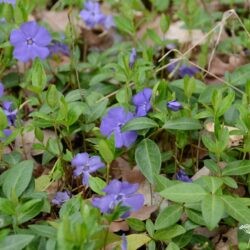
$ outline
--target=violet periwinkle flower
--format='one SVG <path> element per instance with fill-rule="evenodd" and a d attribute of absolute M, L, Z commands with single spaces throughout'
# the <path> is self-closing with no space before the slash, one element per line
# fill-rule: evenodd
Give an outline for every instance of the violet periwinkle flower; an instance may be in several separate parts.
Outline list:
<path fill-rule="evenodd" d="M 132 48 L 129 59 L 129 66 L 131 69 L 134 65 L 137 57 L 137 53 L 135 48 Z"/>
<path fill-rule="evenodd" d="M 101 122 L 100 129 L 101 133 L 105 136 L 109 137 L 114 134 L 115 144 L 115 148 L 120 148 L 124 146 L 129 147 L 135 142 L 137 137 L 137 133 L 134 131 L 130 131 L 122 132 L 122 126 L 129 121 L 134 118 L 133 114 L 130 112 L 126 112 L 124 108 L 122 107 L 116 107 L 109 109 L 108 113 L 103 118 Z"/>
<path fill-rule="evenodd" d="M 100 6 L 98 2 L 89 0 L 85 3 L 84 8 L 80 13 L 81 18 L 82 18 L 85 23 L 89 28 L 93 28 L 99 25 L 102 26 L 103 26 L 107 29 L 111 28 L 114 25 L 112 16 L 108 16 L 104 15 L 101 11 Z"/>
<path fill-rule="evenodd" d="M 167 107 L 171 110 L 176 112 L 177 111 L 178 111 L 183 108 L 182 104 L 175 100 L 167 102 Z"/>
<path fill-rule="evenodd" d="M 168 71 L 172 73 L 173 71 L 177 71 L 173 73 L 177 73 L 174 75 L 177 76 L 177 75 L 182 78 L 186 76 L 187 75 L 191 77 L 195 75 L 195 74 L 199 72 L 199 69 L 196 67 L 192 65 L 188 66 L 190 65 L 183 64 L 179 65 L 179 62 L 173 62 L 175 63 L 171 63 L 167 68 Z M 177 67 L 179 68 L 176 68 Z"/>
<path fill-rule="evenodd" d="M 15 5 L 16 1 L 17 0 L 0 0 L 0 3 L 6 3 L 10 4 Z"/>
<path fill-rule="evenodd" d="M 27 62 L 27 61 L 35 59 L 37 57 L 41 59 L 45 59 L 47 58 L 49 54 L 49 50 L 47 46 L 48 46 L 51 41 L 51 37 L 49 32 L 43 27 L 38 25 L 35 21 L 28 21 L 30 22 L 23 23 L 20 27 L 20 29 L 16 29 L 11 32 L 10 37 L 10 43 L 15 47 L 14 50 L 13 54 L 15 58 L 23 62 Z"/>
<path fill-rule="evenodd" d="M 106 195 L 100 198 L 94 198 L 92 201 L 93 206 L 99 208 L 102 213 L 112 213 L 117 205 L 124 206 L 122 207 L 127 207 L 129 210 L 122 215 L 122 218 L 125 218 L 129 216 L 130 212 L 137 211 L 144 205 L 144 196 L 135 192 L 138 190 L 139 186 L 138 184 L 132 184 L 128 182 L 124 181 L 122 182 L 118 180 L 112 180 L 103 190 L 106 194 Z"/>
<path fill-rule="evenodd" d="M 192 182 L 192 181 L 188 176 L 184 170 L 180 169 L 177 173 L 176 175 L 176 179 L 183 182 Z"/>
<path fill-rule="evenodd" d="M 4 86 L 0 81 L 0 96 L 1 98 L 4 94 Z"/>
<path fill-rule="evenodd" d="M 75 166 L 74 173 L 73 171 L 74 176 L 78 176 L 82 175 L 82 181 L 83 185 L 88 185 L 89 181 L 90 173 L 92 173 L 96 171 L 101 168 L 105 167 L 105 165 L 101 160 L 99 156 L 94 156 L 90 157 L 88 153 L 79 153 L 72 159 L 71 163 L 74 168 Z"/>
<path fill-rule="evenodd" d="M 199 72 L 199 69 L 196 67 L 192 65 L 189 66 L 184 64 L 180 66 L 179 69 L 179 74 L 181 78 L 182 76 L 182 78 L 187 75 L 191 77 L 195 75 L 195 74 Z"/>
<path fill-rule="evenodd" d="M 14 125 L 16 118 L 17 110 L 13 110 L 12 107 L 12 102 L 10 101 L 4 101 L 2 104 L 3 110 L 6 116 L 8 121 L 8 125 L 10 126 Z"/>
<path fill-rule="evenodd" d="M 135 95 L 133 96 L 132 101 L 136 108 L 136 117 L 139 117 L 146 116 L 149 111 L 151 108 L 152 107 L 150 102 L 152 94 L 152 89 L 148 88 L 144 88 L 144 89 Z"/>
<path fill-rule="evenodd" d="M 127 250 L 127 239 L 125 234 L 123 232 L 122 237 L 122 239 L 121 250 Z"/>
<path fill-rule="evenodd" d="M 50 56 L 53 56 L 54 54 L 58 54 L 60 53 L 66 56 L 69 56 L 70 55 L 70 51 L 68 46 L 67 45 L 57 41 L 52 41 L 52 42 L 49 46 L 48 44 L 49 53 L 50 51 Z"/>
<path fill-rule="evenodd" d="M 64 192 L 57 192 L 51 202 L 52 202 L 52 204 L 59 206 L 60 206 L 64 203 L 71 198 L 70 195 L 71 194 L 67 191 L 62 191 Z"/>

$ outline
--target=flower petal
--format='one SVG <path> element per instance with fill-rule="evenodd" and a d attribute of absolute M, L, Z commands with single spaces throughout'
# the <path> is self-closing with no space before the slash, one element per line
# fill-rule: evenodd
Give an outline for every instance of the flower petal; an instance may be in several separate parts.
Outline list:
<path fill-rule="evenodd" d="M 24 23 L 20 26 L 20 30 L 22 31 L 26 39 L 27 38 L 34 38 L 37 33 L 39 29 L 39 25 L 34 21 L 31 21 Z"/>
<path fill-rule="evenodd" d="M 129 207 L 130 207 L 131 211 L 136 211 L 140 209 L 144 204 L 144 196 L 141 194 L 136 194 L 132 196 L 124 199 L 122 205 Z"/>
<path fill-rule="evenodd" d="M 40 26 L 37 33 L 36 34 L 33 39 L 36 44 L 40 46 L 46 46 L 50 43 L 52 39 L 50 34 L 45 28 Z"/>
<path fill-rule="evenodd" d="M 81 166 L 87 163 L 89 159 L 89 157 L 88 153 L 79 153 L 72 159 L 71 164 L 71 165 L 76 167 Z"/>
<path fill-rule="evenodd" d="M 23 33 L 19 30 L 16 29 L 12 31 L 10 35 L 10 42 L 13 46 L 17 46 L 21 44 L 25 44 L 26 40 L 26 39 Z"/>
<path fill-rule="evenodd" d="M 116 194 L 120 193 L 121 187 L 121 182 L 117 180 L 115 180 L 115 179 L 111 181 L 103 190 L 105 193 L 110 194 Z"/>

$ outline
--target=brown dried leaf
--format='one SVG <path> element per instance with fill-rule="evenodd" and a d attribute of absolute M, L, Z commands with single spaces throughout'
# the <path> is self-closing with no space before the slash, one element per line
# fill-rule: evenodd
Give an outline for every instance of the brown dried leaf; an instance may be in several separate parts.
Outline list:
<path fill-rule="evenodd" d="M 130 217 L 133 218 L 135 218 L 141 220 L 145 220 L 149 218 L 150 218 L 151 214 L 157 210 L 158 208 L 157 206 L 153 205 L 151 206 L 145 206 L 143 207 L 139 210 L 135 212 L 131 213 Z"/>
<path fill-rule="evenodd" d="M 124 231 L 128 231 L 129 229 L 129 227 L 126 221 L 122 220 L 118 221 L 114 221 L 110 224 L 109 229 L 110 232 L 117 232 L 121 230 Z"/>

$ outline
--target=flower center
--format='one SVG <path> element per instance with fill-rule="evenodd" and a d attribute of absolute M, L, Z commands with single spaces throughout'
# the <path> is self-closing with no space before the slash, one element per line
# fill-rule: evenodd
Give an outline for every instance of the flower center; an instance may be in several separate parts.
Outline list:
<path fill-rule="evenodd" d="M 32 45 L 34 42 L 32 38 L 30 38 L 26 40 L 27 45 Z"/>
<path fill-rule="evenodd" d="M 88 171 L 90 166 L 89 165 L 88 163 L 87 163 L 83 165 L 83 171 Z"/>

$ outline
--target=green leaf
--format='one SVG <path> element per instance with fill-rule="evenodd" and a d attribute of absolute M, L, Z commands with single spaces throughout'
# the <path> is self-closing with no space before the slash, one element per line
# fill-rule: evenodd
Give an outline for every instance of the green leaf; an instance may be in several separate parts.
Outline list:
<path fill-rule="evenodd" d="M 44 204 L 43 200 L 39 199 L 35 199 L 27 201 L 23 204 L 21 204 L 18 208 L 17 206 L 18 216 L 17 218 L 18 224 L 21 224 L 27 221 L 28 221 L 36 216 L 42 211 L 43 205 Z"/>
<path fill-rule="evenodd" d="M 29 160 L 27 160 L 17 164 L 16 166 L 11 168 L 12 169 L 7 170 L 7 173 L 3 182 L 3 192 L 6 196 L 7 198 L 11 199 L 13 194 L 14 194 L 18 197 L 21 195 L 28 186 L 32 177 L 33 167 L 33 161 Z"/>
<path fill-rule="evenodd" d="M 186 209 L 185 211 L 189 219 L 196 224 L 201 225 L 206 225 L 206 224 L 200 212 L 196 211 L 192 209 Z"/>
<path fill-rule="evenodd" d="M 175 225 L 174 225 L 165 229 L 159 230 L 154 233 L 153 238 L 156 240 L 165 241 L 169 241 L 173 238 L 177 236 L 185 233 L 186 231 L 183 227 L 177 224 Z"/>
<path fill-rule="evenodd" d="M 205 222 L 209 230 L 213 230 L 218 224 L 218 223 L 223 216 L 224 214 L 224 204 L 222 200 L 218 196 L 209 194 L 202 200 L 202 215 Z"/>
<path fill-rule="evenodd" d="M 121 15 L 118 15 L 114 17 L 116 26 L 118 29 L 128 34 L 133 35 L 135 32 L 135 27 L 132 20 L 126 17 Z"/>
<path fill-rule="evenodd" d="M 200 201 L 204 198 L 207 193 L 200 185 L 192 183 L 181 183 L 174 185 L 163 190 L 160 194 L 163 197 L 176 202 L 195 202 Z"/>
<path fill-rule="evenodd" d="M 127 219 L 126 220 L 126 221 L 131 229 L 136 231 L 140 232 L 145 230 L 145 226 L 144 222 L 138 219 L 134 218 L 129 218 Z"/>
<path fill-rule="evenodd" d="M 183 211 L 183 207 L 181 205 L 175 204 L 176 205 L 171 205 L 167 207 L 162 211 L 161 211 L 157 217 L 155 224 L 155 229 L 157 230 L 161 229 L 166 228 L 173 225 L 174 224 L 179 220 L 181 216 Z"/>
<path fill-rule="evenodd" d="M 167 247 L 166 250 L 179 250 L 180 249 L 178 245 L 173 242 L 170 242 Z"/>
<path fill-rule="evenodd" d="M 8 125 L 7 117 L 6 116 L 1 107 L 0 109 L 0 131 L 6 128 Z"/>
<path fill-rule="evenodd" d="M 227 164 L 225 168 L 222 171 L 222 175 L 242 175 L 250 173 L 250 160 L 237 160 L 239 161 L 234 161 Z"/>
<path fill-rule="evenodd" d="M 47 92 L 46 99 L 48 104 L 51 108 L 55 108 L 56 107 L 59 105 L 60 95 L 60 94 L 56 88 L 56 86 L 54 85 L 50 85 Z"/>
<path fill-rule="evenodd" d="M 31 78 L 32 80 L 32 86 L 35 87 L 36 91 L 39 93 L 44 89 L 47 83 L 47 79 L 45 71 L 41 62 L 39 59 L 35 59 L 35 61 L 33 62 Z"/>
<path fill-rule="evenodd" d="M 127 239 L 127 249 L 129 250 L 133 250 L 137 249 L 146 244 L 152 239 L 145 234 L 130 234 L 126 237 Z"/>
<path fill-rule="evenodd" d="M 115 155 L 115 149 L 114 145 L 110 145 L 113 144 L 109 141 L 105 140 L 100 140 L 98 146 L 98 150 L 100 154 L 106 163 L 110 164 L 114 159 Z"/>
<path fill-rule="evenodd" d="M 15 213 L 14 204 L 9 200 L 5 198 L 0 198 L 0 211 L 5 214 L 10 215 L 14 215 Z"/>
<path fill-rule="evenodd" d="M 50 238 L 56 238 L 57 230 L 53 227 L 48 225 L 44 225 L 35 224 L 27 226 L 36 234 L 43 237 Z"/>
<path fill-rule="evenodd" d="M 250 220 L 250 209 L 244 204 L 243 204 L 241 200 L 230 196 L 221 196 L 221 198 L 224 202 L 225 209 L 228 214 L 239 222 L 243 224 L 248 224 Z"/>
<path fill-rule="evenodd" d="M 98 177 L 96 177 L 90 176 L 89 181 L 89 185 L 92 190 L 96 193 L 100 195 L 104 195 L 104 192 L 102 191 L 106 185 L 106 182 L 105 182 L 101 179 Z"/>
<path fill-rule="evenodd" d="M 202 127 L 199 121 L 195 119 L 191 118 L 183 117 L 174 120 L 170 120 L 165 123 L 163 127 L 163 128 L 167 129 L 178 130 L 198 130 L 202 128 Z"/>
<path fill-rule="evenodd" d="M 65 97 L 65 101 L 68 103 L 77 101 L 82 100 L 85 98 L 86 94 L 86 90 L 82 89 L 77 89 L 73 90 L 67 93 Z"/>
<path fill-rule="evenodd" d="M 153 120 L 149 118 L 145 117 L 137 117 L 139 118 L 135 118 L 126 123 L 122 128 L 122 132 L 134 130 L 139 130 L 151 128 L 158 127 L 158 124 Z"/>
<path fill-rule="evenodd" d="M 149 139 L 145 139 L 139 143 L 135 151 L 135 159 L 137 164 L 139 168 L 143 174 L 148 180 L 151 183 L 155 182 L 154 181 L 154 176 L 155 174 L 159 174 L 161 166 L 161 154 L 159 148 L 156 143 Z"/>
<path fill-rule="evenodd" d="M 157 45 L 161 45 L 162 44 L 162 40 L 156 32 L 152 29 L 147 29 L 147 34 L 150 39 Z"/>
<path fill-rule="evenodd" d="M 230 177 L 224 176 L 226 177 L 222 177 L 223 182 L 228 186 L 232 188 L 236 188 L 234 189 L 238 188 L 237 182 L 232 178 Z"/>
<path fill-rule="evenodd" d="M 223 182 L 223 180 L 221 178 L 213 176 L 203 176 L 204 183 L 205 183 L 208 188 L 209 191 L 213 193 L 214 193 L 222 186 Z"/>
<path fill-rule="evenodd" d="M 33 235 L 23 234 L 20 234 L 16 235 L 10 235 L 5 238 L 0 243 L 0 249 L 5 250 L 21 250 L 25 247 L 32 241 L 34 237 Z"/>

